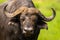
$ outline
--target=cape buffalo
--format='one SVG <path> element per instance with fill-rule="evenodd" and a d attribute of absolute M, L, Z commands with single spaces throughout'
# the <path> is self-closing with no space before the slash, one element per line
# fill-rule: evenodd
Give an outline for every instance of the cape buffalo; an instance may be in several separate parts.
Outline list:
<path fill-rule="evenodd" d="M 0 40 L 37 40 L 40 30 L 40 29 L 44 29 L 44 28 L 48 29 L 47 23 L 45 22 L 48 22 L 54 19 L 56 14 L 55 10 L 52 8 L 51 8 L 53 12 L 52 16 L 48 17 L 48 18 L 43 15 L 38 9 L 36 9 L 32 1 L 33 0 L 7 0 L 9 1 L 0 5 Z"/>

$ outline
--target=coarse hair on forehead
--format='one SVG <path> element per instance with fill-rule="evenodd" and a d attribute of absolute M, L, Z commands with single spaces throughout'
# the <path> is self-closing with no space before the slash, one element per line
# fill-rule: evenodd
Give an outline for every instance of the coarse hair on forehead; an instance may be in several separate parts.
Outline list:
<path fill-rule="evenodd" d="M 27 12 L 31 14 L 37 13 L 40 12 L 36 9 L 32 7 L 31 8 L 25 7 L 24 6 L 19 8 L 14 12 L 13 13 L 9 13 L 5 11 L 5 13 L 8 17 L 13 17 L 19 14 L 23 13 L 23 14 L 27 13 Z M 10 16 L 8 16 L 8 15 L 9 15 Z"/>
<path fill-rule="evenodd" d="M 38 10 L 37 9 L 32 7 L 30 8 L 27 7 L 24 11 L 24 12 L 33 13 L 31 14 L 36 13 L 38 13 L 40 11 Z"/>

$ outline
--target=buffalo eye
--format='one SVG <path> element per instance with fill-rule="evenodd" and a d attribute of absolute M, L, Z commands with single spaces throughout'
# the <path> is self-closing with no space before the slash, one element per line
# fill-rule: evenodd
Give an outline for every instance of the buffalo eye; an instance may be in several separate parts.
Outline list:
<path fill-rule="evenodd" d="M 36 21 L 37 20 L 37 16 L 36 15 L 32 15 L 31 18 L 31 20 Z"/>

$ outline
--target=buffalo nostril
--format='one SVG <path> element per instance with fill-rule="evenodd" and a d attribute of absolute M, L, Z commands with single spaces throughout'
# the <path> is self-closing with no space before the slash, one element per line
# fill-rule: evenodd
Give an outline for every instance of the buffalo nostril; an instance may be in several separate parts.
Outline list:
<path fill-rule="evenodd" d="M 24 29 L 24 31 L 28 31 L 26 30 Z"/>
<path fill-rule="evenodd" d="M 25 30 L 23 31 L 32 33 L 34 31 L 32 30 Z"/>

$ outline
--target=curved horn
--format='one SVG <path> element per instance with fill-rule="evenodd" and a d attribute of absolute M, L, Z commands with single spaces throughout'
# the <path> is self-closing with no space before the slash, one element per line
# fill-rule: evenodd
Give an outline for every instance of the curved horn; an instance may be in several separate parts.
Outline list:
<path fill-rule="evenodd" d="M 46 18 L 45 16 L 40 13 L 39 13 L 43 20 L 48 22 L 54 19 L 56 15 L 56 13 L 54 9 L 52 8 L 51 8 L 53 12 L 52 16 Z"/>
<path fill-rule="evenodd" d="M 5 15 L 8 17 L 13 17 L 21 13 L 28 8 L 26 7 L 20 7 L 20 8 L 15 11 L 16 12 L 10 13 L 6 11 L 5 10 Z"/>
<path fill-rule="evenodd" d="M 8 0 L 8 6 L 6 8 L 7 11 L 10 12 L 14 12 L 16 9 L 15 5 L 17 0 Z"/>

